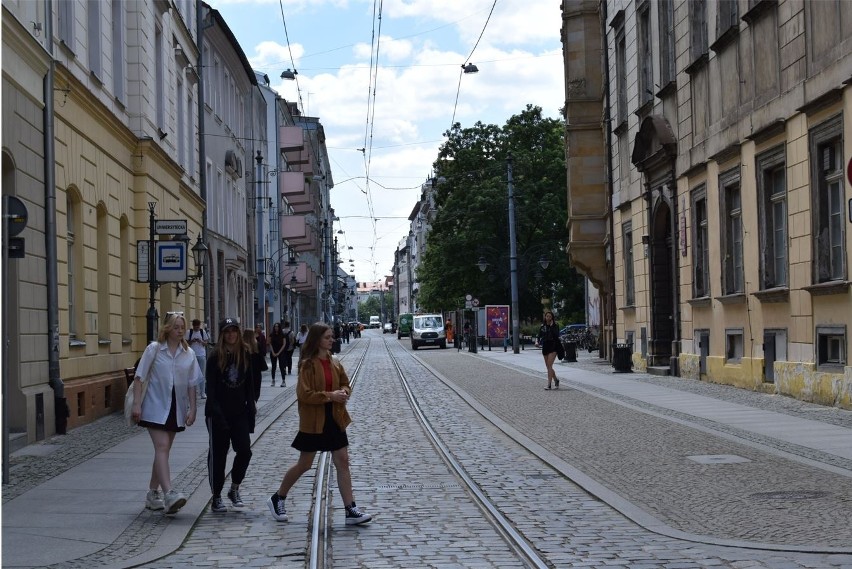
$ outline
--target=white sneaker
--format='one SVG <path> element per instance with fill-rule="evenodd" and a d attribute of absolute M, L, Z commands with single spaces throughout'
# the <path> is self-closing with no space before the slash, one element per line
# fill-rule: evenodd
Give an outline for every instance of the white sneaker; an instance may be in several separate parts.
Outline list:
<path fill-rule="evenodd" d="M 165 514 L 175 514 L 184 506 L 187 500 L 184 494 L 175 490 L 171 490 L 165 494 L 164 500 Z"/>
<path fill-rule="evenodd" d="M 164 501 L 162 496 L 159 490 L 155 489 L 152 489 L 147 492 L 146 499 L 145 507 L 150 510 L 156 511 L 164 509 Z"/>

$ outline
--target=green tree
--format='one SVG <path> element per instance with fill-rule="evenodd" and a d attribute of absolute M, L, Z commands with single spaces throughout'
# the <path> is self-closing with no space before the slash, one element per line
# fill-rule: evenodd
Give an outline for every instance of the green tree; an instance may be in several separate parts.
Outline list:
<path fill-rule="evenodd" d="M 509 250 L 507 156 L 512 155 L 518 267 L 519 310 L 521 319 L 537 321 L 541 316 L 543 299 L 549 299 L 549 305 L 564 306 L 562 314 L 573 313 L 572 319 L 583 319 L 583 279 L 569 265 L 566 253 L 567 184 L 564 154 L 564 122 L 560 119 L 543 118 L 540 108 L 528 105 L 524 111 L 511 117 L 503 127 L 477 122 L 473 127 L 463 128 L 457 122 L 446 134 L 448 139 L 441 147 L 434 169 L 439 180 L 436 196 L 437 213 L 432 221 L 422 262 L 416 275 L 420 284 L 419 303 L 429 310 L 455 309 L 465 294 L 473 294 L 483 304 L 511 304 Z M 541 271 L 537 261 L 543 256 L 550 261 L 548 268 Z M 475 264 L 482 256 L 489 266 L 484 273 Z"/>

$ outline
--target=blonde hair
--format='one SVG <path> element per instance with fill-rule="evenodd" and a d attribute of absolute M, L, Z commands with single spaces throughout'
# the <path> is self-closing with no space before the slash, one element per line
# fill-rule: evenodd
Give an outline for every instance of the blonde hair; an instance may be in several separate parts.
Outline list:
<path fill-rule="evenodd" d="M 187 323 L 186 319 L 182 313 L 167 313 L 160 328 L 158 336 L 158 341 L 161 343 L 166 342 L 178 319 L 183 321 L 185 330 L 187 327 Z M 186 341 L 184 336 L 181 336 L 180 341 L 181 348 L 189 349 L 189 345 Z"/>

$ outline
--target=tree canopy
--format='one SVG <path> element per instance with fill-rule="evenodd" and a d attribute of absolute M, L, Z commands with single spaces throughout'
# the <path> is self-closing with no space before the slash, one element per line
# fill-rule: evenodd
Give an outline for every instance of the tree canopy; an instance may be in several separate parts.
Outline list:
<path fill-rule="evenodd" d="M 458 309 L 460 299 L 470 293 L 482 304 L 510 304 L 510 275 L 507 158 L 512 155 L 517 247 L 520 319 L 540 319 L 543 298 L 551 299 L 553 306 L 562 307 L 562 318 L 583 321 L 583 280 L 569 265 L 566 252 L 567 188 L 564 143 L 564 122 L 560 119 L 543 118 L 541 108 L 528 105 L 520 114 L 512 116 L 503 127 L 478 122 L 472 127 L 463 129 L 458 122 L 446 133 L 447 138 L 433 166 L 438 183 L 436 189 L 436 213 L 431 222 L 422 261 L 416 274 L 420 284 L 419 303 L 430 311 Z M 483 273 L 475 264 L 482 256 L 489 266 Z M 543 256 L 550 261 L 547 269 L 541 270 L 537 261 Z"/>

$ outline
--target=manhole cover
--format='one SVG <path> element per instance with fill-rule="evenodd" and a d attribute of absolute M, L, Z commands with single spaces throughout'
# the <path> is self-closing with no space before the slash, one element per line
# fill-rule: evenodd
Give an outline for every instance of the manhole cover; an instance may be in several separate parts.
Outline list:
<path fill-rule="evenodd" d="M 751 495 L 752 498 L 764 500 L 806 500 L 822 498 L 829 495 L 829 492 L 822 491 L 792 490 L 794 491 L 781 491 L 757 493 Z"/>
<path fill-rule="evenodd" d="M 749 459 L 735 455 L 696 455 L 692 456 L 687 456 L 687 458 L 700 464 L 731 464 L 751 462 Z"/>

